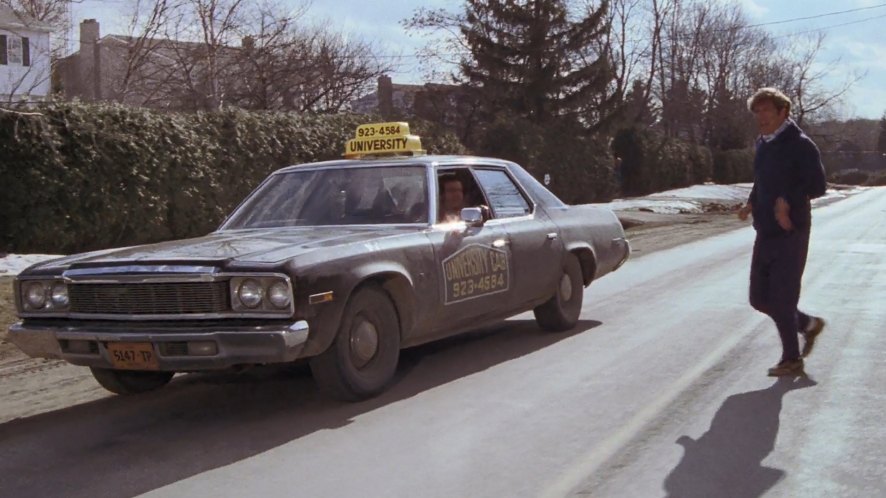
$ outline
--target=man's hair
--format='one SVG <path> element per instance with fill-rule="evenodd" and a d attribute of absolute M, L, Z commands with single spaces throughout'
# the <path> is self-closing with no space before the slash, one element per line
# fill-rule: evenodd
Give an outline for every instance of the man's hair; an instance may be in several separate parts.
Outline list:
<path fill-rule="evenodd" d="M 756 104 L 762 101 L 771 101 L 777 110 L 787 109 L 788 114 L 790 114 L 791 106 L 792 104 L 790 98 L 778 89 L 771 87 L 764 87 L 756 91 L 747 101 L 748 109 L 752 112 Z"/>
<path fill-rule="evenodd" d="M 443 175 L 440 180 L 441 189 L 446 183 L 457 182 L 461 185 L 460 186 L 464 187 L 462 179 L 453 173 L 452 175 Z"/>

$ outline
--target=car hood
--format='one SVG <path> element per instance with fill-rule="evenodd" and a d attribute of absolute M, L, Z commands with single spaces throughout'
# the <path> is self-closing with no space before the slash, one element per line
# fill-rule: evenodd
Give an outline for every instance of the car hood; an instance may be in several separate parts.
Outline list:
<path fill-rule="evenodd" d="M 351 244 L 370 243 L 380 239 L 400 236 L 421 231 L 424 227 L 387 225 L 374 227 L 306 227 L 220 231 L 201 237 L 74 255 L 37 265 L 31 268 L 45 270 L 65 267 L 84 268 L 108 265 L 195 263 L 221 265 L 232 262 L 278 263 L 303 254 L 319 250 L 326 250 Z"/>

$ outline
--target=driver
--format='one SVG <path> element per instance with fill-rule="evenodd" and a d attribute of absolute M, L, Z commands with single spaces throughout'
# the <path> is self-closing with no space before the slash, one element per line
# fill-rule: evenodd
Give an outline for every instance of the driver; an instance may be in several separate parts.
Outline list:
<path fill-rule="evenodd" d="M 441 222 L 455 222 L 461 220 L 461 210 L 465 207 L 464 202 L 464 189 L 462 181 L 457 176 L 445 176 L 441 178 L 441 200 L 440 213 L 439 217 Z"/>

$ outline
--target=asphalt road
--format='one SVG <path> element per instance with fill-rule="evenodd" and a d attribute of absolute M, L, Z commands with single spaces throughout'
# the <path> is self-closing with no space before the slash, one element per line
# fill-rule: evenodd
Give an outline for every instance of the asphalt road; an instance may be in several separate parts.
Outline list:
<path fill-rule="evenodd" d="M 746 288 L 753 232 L 748 228 L 640 257 L 590 287 L 579 328 L 564 334 L 543 334 L 527 314 L 510 320 L 501 328 L 405 352 L 397 383 L 384 396 L 359 404 L 337 404 L 318 395 L 304 369 L 260 369 L 244 375 L 186 375 L 159 392 L 133 398 L 109 398 L 0 425 L 0 495 L 5 496 L 237 496 L 372 497 L 629 497 L 886 496 L 886 245 L 886 190 L 881 187 L 816 210 L 801 308 L 829 320 L 814 355 L 807 362 L 808 379 L 775 380 L 764 375 L 781 354 L 774 325 L 747 305 Z"/>

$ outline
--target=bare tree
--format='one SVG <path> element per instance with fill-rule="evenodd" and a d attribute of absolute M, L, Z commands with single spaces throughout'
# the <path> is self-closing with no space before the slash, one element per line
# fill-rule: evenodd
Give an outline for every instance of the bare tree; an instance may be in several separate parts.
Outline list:
<path fill-rule="evenodd" d="M 799 41 L 790 35 L 778 39 L 761 27 L 751 25 L 739 4 L 702 2 L 698 0 L 670 0 L 668 7 L 663 10 L 664 30 L 659 49 L 659 67 L 655 92 L 662 108 L 661 126 L 667 134 L 718 148 L 733 148 L 745 146 L 754 132 L 745 115 L 745 98 L 762 85 L 780 87 L 795 100 L 795 117 L 800 124 L 808 118 L 834 108 L 860 76 L 856 74 L 847 76 L 844 83 L 835 88 L 825 85 L 826 77 L 837 69 L 838 62 L 822 65 L 819 61 L 823 34 Z"/>
<path fill-rule="evenodd" d="M 327 28 L 302 26 L 301 19 L 307 8 L 306 4 L 291 8 L 273 0 L 254 3 L 237 0 L 162 0 L 155 2 L 135 0 L 129 34 L 117 48 L 116 69 L 110 73 L 115 100 L 140 105 L 188 110 L 216 110 L 228 105 L 249 109 L 330 112 L 341 110 L 391 67 L 378 61 L 373 46 Z"/>
<path fill-rule="evenodd" d="M 164 43 L 160 36 L 169 21 L 170 14 L 177 6 L 174 0 L 133 0 L 132 12 L 128 25 L 128 34 L 119 50 L 125 50 L 125 55 L 114 59 L 119 67 L 113 72 L 116 76 L 110 80 L 112 94 L 111 98 L 120 102 L 129 102 L 141 104 L 151 100 L 154 92 L 144 92 L 145 86 L 137 83 L 156 78 L 162 71 L 163 64 L 155 61 L 162 56 L 160 51 Z M 135 95 L 140 89 L 142 93 L 136 99 Z"/>
<path fill-rule="evenodd" d="M 421 35 L 427 42 L 417 53 L 423 71 L 427 79 L 439 81 L 454 82 L 458 81 L 459 77 L 456 71 L 463 59 L 469 54 L 471 49 L 461 31 L 461 27 L 464 20 L 462 14 L 443 9 L 430 9 L 422 7 L 415 10 L 412 17 L 401 21 L 401 25 L 411 34 Z"/>
<path fill-rule="evenodd" d="M 252 109 L 287 110 L 303 112 L 337 112 L 365 92 L 376 79 L 390 70 L 392 65 L 377 59 L 373 45 L 346 36 L 326 26 L 301 27 L 292 12 L 280 12 L 271 4 L 266 4 L 253 13 L 252 19 L 244 27 L 243 36 L 244 44 L 237 56 L 234 91 L 231 99 L 237 106 Z"/>
<path fill-rule="evenodd" d="M 609 23 L 611 27 L 604 40 L 603 50 L 607 52 L 614 66 L 613 93 L 625 99 L 624 119 L 627 125 L 649 121 L 653 118 L 653 84 L 659 71 L 663 24 L 666 15 L 671 6 L 671 0 L 612 0 L 609 14 Z"/>
<path fill-rule="evenodd" d="M 828 88 L 824 86 L 824 80 L 839 67 L 839 59 L 823 65 L 818 64 L 819 54 L 826 35 L 819 31 L 804 39 L 789 49 L 789 60 L 791 61 L 792 83 L 784 88 L 795 103 L 793 114 L 798 125 L 803 126 L 805 120 L 811 117 L 817 117 L 832 112 L 853 85 L 862 79 L 866 75 L 855 72 L 845 75 L 844 81 L 836 88 Z"/>

